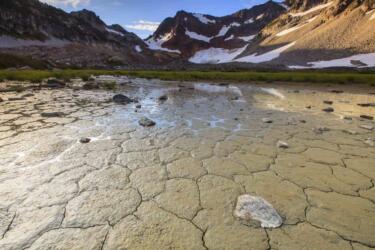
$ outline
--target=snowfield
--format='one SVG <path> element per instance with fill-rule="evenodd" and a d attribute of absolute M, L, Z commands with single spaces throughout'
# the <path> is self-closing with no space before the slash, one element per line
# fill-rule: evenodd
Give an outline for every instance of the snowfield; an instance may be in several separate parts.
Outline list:
<path fill-rule="evenodd" d="M 279 57 L 281 53 L 285 51 L 295 45 L 295 42 L 293 42 L 291 43 L 279 48 L 260 55 L 255 54 L 243 57 L 235 60 L 237 62 L 256 63 L 260 63 L 270 61 Z"/>
<path fill-rule="evenodd" d="M 204 50 L 198 51 L 194 56 L 189 59 L 190 62 L 200 64 L 216 64 L 234 62 L 256 63 L 260 63 L 270 61 L 279 57 L 281 53 L 285 51 L 291 47 L 295 45 L 295 41 L 291 43 L 279 48 L 260 55 L 255 54 L 239 58 L 236 58 L 243 53 L 247 47 L 247 45 L 241 48 L 230 50 L 219 48 L 212 48 Z"/>
<path fill-rule="evenodd" d="M 317 69 L 321 68 L 338 67 L 355 67 L 360 68 L 371 67 L 375 67 L 375 53 L 370 53 L 368 54 L 362 54 L 354 55 L 349 57 L 338 59 L 323 61 L 312 62 L 306 63 L 310 66 L 289 66 L 289 68 L 300 69 L 317 68 Z M 354 62 L 358 61 L 367 65 L 367 66 L 364 65 L 362 66 Z"/>
<path fill-rule="evenodd" d="M 247 46 L 245 46 L 245 47 L 237 49 L 230 50 L 221 48 L 212 48 L 204 50 L 198 51 L 194 56 L 189 59 L 189 63 L 190 62 L 198 64 L 214 64 L 227 63 L 232 62 L 234 58 L 235 58 L 239 55 L 245 50 Z"/>
<path fill-rule="evenodd" d="M 212 38 L 213 37 L 209 37 L 202 35 L 198 34 L 198 33 L 187 30 L 186 30 L 185 34 L 191 38 L 197 40 L 199 40 L 209 43 Z"/>
<path fill-rule="evenodd" d="M 214 24 L 217 22 L 214 20 L 208 19 L 205 15 L 197 13 L 193 13 L 194 17 L 195 17 L 201 22 L 205 24 Z"/>
<path fill-rule="evenodd" d="M 333 1 L 329 2 L 325 4 L 318 5 L 306 11 L 297 13 L 291 13 L 288 15 L 294 16 L 292 17 L 296 17 L 305 16 L 306 15 L 322 9 L 326 8 L 332 4 L 333 4 Z"/>

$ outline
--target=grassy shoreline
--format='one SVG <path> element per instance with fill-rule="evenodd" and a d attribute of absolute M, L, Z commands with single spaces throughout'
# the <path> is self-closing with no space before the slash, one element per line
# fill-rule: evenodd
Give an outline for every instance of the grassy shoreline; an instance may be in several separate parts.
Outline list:
<path fill-rule="evenodd" d="M 53 71 L 39 70 L 28 70 L 16 71 L 0 70 L 0 81 L 9 80 L 39 82 L 46 78 L 53 77 L 66 80 L 77 77 L 87 79 L 92 75 L 123 75 L 142 78 L 154 78 L 164 80 L 187 81 L 197 81 L 201 80 L 212 81 L 224 81 L 247 82 L 253 81 L 274 82 L 328 83 L 347 84 L 360 83 L 375 86 L 375 72 L 331 72 L 309 71 L 299 71 L 295 72 L 291 71 L 279 72 L 257 72 L 249 71 L 231 72 L 209 71 L 139 71 L 117 70 L 57 70 Z"/>

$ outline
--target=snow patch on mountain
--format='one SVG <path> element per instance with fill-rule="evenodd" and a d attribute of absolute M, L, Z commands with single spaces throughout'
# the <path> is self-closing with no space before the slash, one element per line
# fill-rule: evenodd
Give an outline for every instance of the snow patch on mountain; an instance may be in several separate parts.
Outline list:
<path fill-rule="evenodd" d="M 244 24 L 250 24 L 254 23 L 254 19 L 252 18 L 244 22 Z"/>
<path fill-rule="evenodd" d="M 375 67 L 375 53 L 369 53 L 367 54 L 362 54 L 354 55 L 349 57 L 331 60 L 324 61 L 310 62 L 306 64 L 310 66 L 289 66 L 289 68 L 298 69 L 317 68 L 317 69 L 321 68 L 338 67 L 355 67 L 360 68 L 371 67 Z M 362 64 L 366 64 L 367 65 L 362 65 Z"/>
<path fill-rule="evenodd" d="M 246 42 L 248 42 L 254 39 L 257 35 L 248 35 L 250 36 L 246 36 L 238 37 L 238 38 Z"/>
<path fill-rule="evenodd" d="M 245 47 L 237 49 L 227 50 L 229 49 L 217 48 L 212 48 L 204 50 L 198 51 L 194 56 L 189 59 L 190 62 L 200 64 L 213 64 L 226 63 L 231 62 L 246 49 L 247 45 Z"/>
<path fill-rule="evenodd" d="M 138 45 L 137 45 L 134 47 L 137 52 L 140 53 L 143 51 L 141 47 Z"/>
<path fill-rule="evenodd" d="M 201 22 L 205 24 L 215 24 L 216 22 L 217 21 L 207 18 L 205 15 L 197 13 L 193 13 L 194 18 L 195 17 Z"/>
<path fill-rule="evenodd" d="M 321 10 L 328 7 L 333 4 L 333 1 L 329 2 L 324 4 L 318 5 L 308 10 L 303 12 L 294 13 L 290 13 L 288 14 L 294 17 L 299 17 L 307 15 L 316 11 Z"/>
<path fill-rule="evenodd" d="M 254 54 L 236 59 L 235 61 L 237 62 L 256 63 L 260 63 L 270 61 L 279 57 L 281 53 L 287 50 L 296 44 L 293 42 L 279 48 L 260 55 Z"/>
<path fill-rule="evenodd" d="M 124 36 L 124 34 L 118 31 L 108 28 L 106 28 L 106 31 L 110 33 L 122 36 Z"/>
<path fill-rule="evenodd" d="M 308 20 L 303 24 L 292 27 L 288 29 L 282 31 L 276 34 L 276 36 L 281 37 L 293 32 L 302 28 L 313 21 L 318 17 L 316 16 Z"/>
<path fill-rule="evenodd" d="M 171 32 L 166 34 L 160 38 L 156 38 L 152 37 L 145 41 L 145 42 L 151 50 L 158 50 L 175 53 L 182 53 L 178 50 L 174 50 L 162 47 L 163 43 L 169 40 L 173 37 L 173 32 Z"/>
<path fill-rule="evenodd" d="M 232 23 L 228 25 L 224 25 L 217 35 L 215 36 L 218 37 L 225 36 L 229 30 L 229 29 L 233 27 L 238 27 L 242 25 L 236 22 L 235 22 L 233 23 Z"/>
<path fill-rule="evenodd" d="M 212 38 L 213 37 L 209 37 L 199 34 L 198 33 L 187 30 L 186 30 L 185 34 L 191 38 L 197 40 L 203 41 L 209 43 Z"/>

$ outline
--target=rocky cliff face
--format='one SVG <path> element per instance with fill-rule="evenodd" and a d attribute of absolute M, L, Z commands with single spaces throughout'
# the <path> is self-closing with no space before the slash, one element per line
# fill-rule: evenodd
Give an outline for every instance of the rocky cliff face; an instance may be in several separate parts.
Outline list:
<path fill-rule="evenodd" d="M 144 41 L 132 33 L 128 32 L 119 25 L 107 25 L 93 12 L 85 10 L 69 13 L 40 2 L 37 0 L 13 0 L 11 1 L 0 1 L 0 37 L 1 41 L 0 46 L 0 52 L 22 54 L 32 54 L 34 58 L 50 61 L 52 65 L 61 66 L 70 66 L 89 67 L 93 66 L 104 67 L 110 65 L 115 66 L 148 63 L 155 63 L 166 62 L 170 59 L 168 55 L 157 53 L 148 49 Z M 73 55 L 71 51 L 75 52 Z"/>

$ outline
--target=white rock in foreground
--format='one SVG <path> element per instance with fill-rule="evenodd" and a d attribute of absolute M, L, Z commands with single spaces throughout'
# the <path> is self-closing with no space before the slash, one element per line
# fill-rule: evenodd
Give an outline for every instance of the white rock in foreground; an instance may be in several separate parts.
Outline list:
<path fill-rule="evenodd" d="M 272 205 L 265 200 L 263 198 L 249 195 L 243 195 L 239 197 L 238 196 L 237 205 L 233 215 L 248 222 L 254 220 L 261 222 L 261 227 L 266 228 L 276 228 L 282 226 L 282 219 L 275 209 L 272 206 Z"/>

